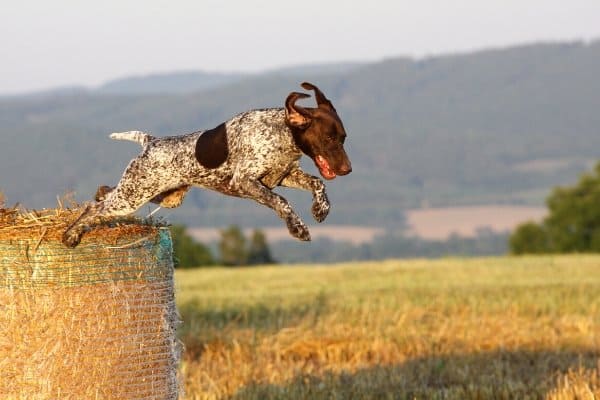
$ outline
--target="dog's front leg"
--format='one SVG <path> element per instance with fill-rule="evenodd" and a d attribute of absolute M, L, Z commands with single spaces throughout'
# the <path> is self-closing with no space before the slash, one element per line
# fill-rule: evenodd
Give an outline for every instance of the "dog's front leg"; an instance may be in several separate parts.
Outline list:
<path fill-rule="evenodd" d="M 322 222 L 327 216 L 330 210 L 330 203 L 327 196 L 325 186 L 322 180 L 314 176 L 307 174 L 298 167 L 291 170 L 289 174 L 280 183 L 281 186 L 305 190 L 313 192 L 313 202 L 311 210 L 314 218 L 317 222 Z"/>
<path fill-rule="evenodd" d="M 250 198 L 274 210 L 280 218 L 284 220 L 291 235 L 302 241 L 310 241 L 310 233 L 307 227 L 285 198 L 273 192 L 263 185 L 258 180 L 246 178 L 238 180 L 233 178 L 229 186 L 229 190 L 233 193 L 245 198 Z"/>

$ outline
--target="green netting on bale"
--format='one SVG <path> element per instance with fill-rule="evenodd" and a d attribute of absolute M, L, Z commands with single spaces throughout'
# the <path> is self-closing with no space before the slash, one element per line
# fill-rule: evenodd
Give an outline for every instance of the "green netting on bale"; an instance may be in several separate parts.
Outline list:
<path fill-rule="evenodd" d="M 0 235 L 0 287 L 9 287 L 23 289 L 30 289 L 42 287 L 78 286 L 83 285 L 118 281 L 141 280 L 152 281 L 169 279 L 172 275 L 172 247 L 169 232 L 164 228 L 148 232 L 146 236 L 121 238 L 112 245 L 101 243 L 85 243 L 73 249 L 67 248 L 59 241 L 44 241 L 38 244 L 31 240 L 23 239 L 13 239 L 3 240 Z"/>
<path fill-rule="evenodd" d="M 58 238 L 66 223 L 60 218 L 60 223 L 55 221 L 19 229 L 0 223 L 0 372 L 0 398 L 29 399 L 176 399 L 181 389 L 177 372 L 181 348 L 176 338 L 176 326 L 179 321 L 174 299 L 172 245 L 168 229 L 130 222 L 124 225 L 104 227 L 92 233 L 75 249 L 67 249 Z"/>

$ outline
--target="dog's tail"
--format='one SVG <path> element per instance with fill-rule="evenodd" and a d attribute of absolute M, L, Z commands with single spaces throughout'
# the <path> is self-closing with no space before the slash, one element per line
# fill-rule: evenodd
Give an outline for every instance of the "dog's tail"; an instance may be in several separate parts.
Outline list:
<path fill-rule="evenodd" d="M 110 134 L 110 138 L 117 140 L 126 140 L 136 142 L 140 144 L 141 146 L 145 146 L 146 144 L 154 139 L 154 136 L 144 132 L 140 131 L 128 131 L 126 132 L 116 132 Z"/>

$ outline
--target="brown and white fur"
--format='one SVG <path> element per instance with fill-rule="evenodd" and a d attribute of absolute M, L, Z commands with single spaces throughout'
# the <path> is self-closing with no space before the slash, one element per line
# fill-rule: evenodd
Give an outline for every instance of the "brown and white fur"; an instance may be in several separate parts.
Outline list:
<path fill-rule="evenodd" d="M 254 110 L 242 113 L 212 129 L 179 136 L 157 138 L 140 131 L 113 133 L 111 139 L 137 141 L 143 148 L 141 153 L 130 162 L 117 186 L 113 188 L 101 186 L 96 196 L 96 202 L 88 206 L 82 214 L 63 234 L 63 243 L 71 248 L 78 245 L 84 233 L 93 225 L 101 223 L 113 217 L 131 214 L 148 202 L 153 202 L 165 207 L 176 207 L 181 204 L 186 192 L 193 186 L 211 189 L 227 195 L 252 199 L 274 210 L 285 222 L 291 235 L 301 240 L 310 240 L 310 231 L 285 198 L 271 191 L 276 185 L 312 191 L 313 197 L 312 216 L 321 223 L 329 213 L 330 206 L 323 181 L 302 171 L 299 164 L 302 154 L 308 155 L 326 180 L 351 173 L 351 164 L 343 146 L 346 136 L 343 124 L 332 104 L 316 86 L 306 82 L 301 87 L 315 92 L 317 108 L 305 108 L 295 104 L 298 99 L 311 97 L 305 93 L 293 92 L 287 97 L 284 108 Z"/>

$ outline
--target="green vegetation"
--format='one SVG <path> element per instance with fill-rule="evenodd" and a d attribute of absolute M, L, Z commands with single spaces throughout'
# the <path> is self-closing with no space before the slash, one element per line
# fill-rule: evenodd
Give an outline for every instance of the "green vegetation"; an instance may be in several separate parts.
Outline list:
<path fill-rule="evenodd" d="M 186 268 L 215 265 L 215 261 L 211 253 L 209 248 L 200 243 L 196 242 L 191 236 L 187 234 L 185 226 L 181 225 L 172 225 L 170 228 L 173 244 L 173 250 L 176 268 Z"/>
<path fill-rule="evenodd" d="M 261 230 L 255 229 L 252 234 L 250 240 L 248 251 L 248 265 L 263 265 L 276 263 L 271 254 L 267 241 L 265 234 Z"/>
<path fill-rule="evenodd" d="M 266 238 L 263 232 L 259 230 L 254 230 L 249 243 L 247 239 L 239 227 L 234 224 L 229 227 L 221 231 L 221 237 L 218 246 L 221 257 L 221 263 L 226 266 L 262 265 L 267 264 L 272 264 L 275 262 L 271 255 Z"/>
<path fill-rule="evenodd" d="M 308 245 L 294 241 L 281 241 L 273 244 L 273 253 L 278 260 L 285 263 L 334 262 L 369 260 L 378 260 L 394 258 L 414 258 L 418 257 L 437 258 L 451 256 L 485 256 L 502 255 L 508 252 L 507 242 L 510 235 L 481 229 L 476 237 L 462 237 L 455 234 L 444 240 L 428 240 L 406 236 L 401 233 L 389 233 L 374 238 L 371 242 L 355 245 L 351 243 L 323 238 L 316 238 Z"/>
<path fill-rule="evenodd" d="M 511 252 L 516 254 L 535 253 L 600 252 L 600 161 L 592 173 L 582 175 L 577 184 L 571 187 L 559 187 L 553 190 L 546 202 L 550 213 L 541 224 L 527 223 L 519 226 L 510 239 Z"/>
<path fill-rule="evenodd" d="M 233 225 L 228 228 L 221 231 L 221 238 L 219 242 L 219 249 L 221 256 L 221 262 L 226 266 L 237 266 L 246 265 L 248 256 L 246 245 L 246 240 L 240 228 Z"/>
<path fill-rule="evenodd" d="M 266 265 L 275 263 L 270 251 L 266 238 L 263 232 L 259 230 L 254 230 L 249 241 L 238 226 L 233 225 L 222 231 L 218 246 L 219 254 L 218 262 L 222 265 L 229 266 Z M 198 242 L 187 233 L 185 225 L 173 225 L 170 227 L 173 243 L 173 250 L 176 268 L 186 268 L 212 266 L 217 262 L 208 247 Z"/>
<path fill-rule="evenodd" d="M 390 261 L 346 264 L 330 267 L 310 265 L 292 267 L 222 268 L 176 271 L 177 300 L 184 322 L 181 333 L 185 348 L 182 370 L 189 399 L 461 399 L 590 399 L 600 396 L 600 341 L 600 256 L 539 256 L 532 257 Z"/>
<path fill-rule="evenodd" d="M 193 93 L 135 94 L 135 90 L 117 95 L 94 91 L 0 98 L 0 189 L 6 194 L 8 204 L 19 202 L 30 208 L 53 207 L 57 196 L 73 189 L 79 199 L 90 199 L 99 184 L 115 184 L 131 157 L 139 151 L 138 145 L 108 140 L 109 132 L 137 129 L 160 135 L 170 135 L 211 128 L 234 115 L 251 108 L 281 106 L 288 92 L 300 89 L 297 83 L 307 80 L 317 82 L 336 105 L 348 131 L 347 147 L 355 169 L 352 174 L 327 183 L 333 207 L 328 223 L 384 226 L 396 229 L 403 223 L 401 210 L 427 203 L 432 206 L 500 203 L 541 204 L 546 193 L 554 186 L 568 184 L 596 159 L 600 141 L 598 133 L 600 94 L 600 42 L 541 44 L 421 59 L 396 58 L 337 71 L 303 70 L 252 76 Z M 192 225 L 223 226 L 234 223 L 244 226 L 268 226 L 282 223 L 272 212 L 246 200 L 230 198 L 209 191 L 193 189 L 181 209 L 169 211 L 168 219 Z M 310 194 L 282 189 L 307 222 L 310 218 Z M 308 172 L 317 173 L 309 160 L 304 161 Z"/>

